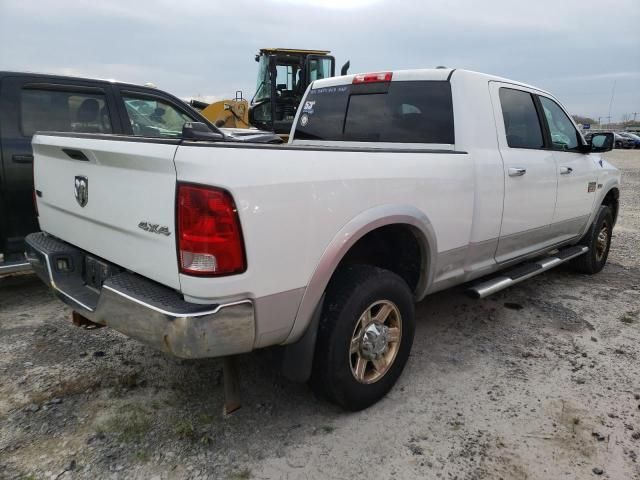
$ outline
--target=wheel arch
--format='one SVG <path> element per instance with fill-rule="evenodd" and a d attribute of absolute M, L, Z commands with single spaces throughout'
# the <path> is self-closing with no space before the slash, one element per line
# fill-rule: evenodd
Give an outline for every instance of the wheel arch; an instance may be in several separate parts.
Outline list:
<path fill-rule="evenodd" d="M 611 202 L 615 208 L 614 215 L 614 226 L 616 222 L 619 208 L 619 183 L 617 178 L 610 178 L 608 181 L 604 182 L 603 187 L 598 189 L 597 199 L 594 202 L 592 211 L 588 221 L 584 227 L 579 237 L 580 239 L 588 232 L 596 217 L 601 206 L 604 205 L 610 206 Z"/>
<path fill-rule="evenodd" d="M 430 221 L 424 212 L 412 206 L 394 205 L 382 205 L 364 211 L 343 226 L 326 248 L 321 257 L 307 285 L 297 313 L 293 327 L 285 343 L 289 344 L 297 341 L 306 331 L 322 298 L 328 284 L 341 262 L 356 244 L 367 235 L 383 227 L 400 226 L 410 229 L 415 236 L 421 251 L 422 259 L 419 278 L 414 289 L 414 296 L 416 300 L 422 300 L 433 280 L 433 265 L 436 257 L 437 247 L 435 231 Z"/>
<path fill-rule="evenodd" d="M 605 205 L 609 207 L 612 211 L 613 219 L 613 225 L 615 226 L 618 217 L 619 209 L 619 198 L 620 192 L 617 184 L 613 184 L 615 185 L 611 186 L 601 200 L 599 205 Z"/>

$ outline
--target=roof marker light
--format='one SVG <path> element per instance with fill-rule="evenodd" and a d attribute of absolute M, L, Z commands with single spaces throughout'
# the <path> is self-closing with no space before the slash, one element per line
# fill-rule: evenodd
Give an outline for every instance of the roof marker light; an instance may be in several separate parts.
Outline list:
<path fill-rule="evenodd" d="M 381 82 L 390 82 L 392 79 L 393 72 L 377 72 L 375 73 L 356 74 L 353 79 L 352 84 L 378 83 Z"/>

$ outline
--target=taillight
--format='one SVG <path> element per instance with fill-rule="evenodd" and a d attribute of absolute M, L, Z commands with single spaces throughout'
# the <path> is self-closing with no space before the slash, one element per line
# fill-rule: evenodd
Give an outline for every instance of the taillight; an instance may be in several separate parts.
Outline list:
<path fill-rule="evenodd" d="M 381 82 L 391 82 L 393 73 L 391 72 L 378 72 L 374 73 L 356 74 L 353 79 L 352 84 L 376 83 Z"/>
<path fill-rule="evenodd" d="M 231 195 L 226 190 L 190 184 L 178 184 L 177 203 L 177 221 L 179 262 L 181 272 L 187 274 L 213 276 L 240 273 L 246 270 L 245 255 L 238 213 Z"/>

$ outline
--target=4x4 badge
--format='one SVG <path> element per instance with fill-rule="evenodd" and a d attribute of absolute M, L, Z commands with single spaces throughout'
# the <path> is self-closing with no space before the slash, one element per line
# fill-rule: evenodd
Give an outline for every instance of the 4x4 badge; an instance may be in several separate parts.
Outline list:
<path fill-rule="evenodd" d="M 83 208 L 88 202 L 88 178 L 85 176 L 75 176 L 75 181 L 74 192 L 75 198 L 78 204 Z"/>
<path fill-rule="evenodd" d="M 147 232 L 159 234 L 167 236 L 172 235 L 168 227 L 150 223 L 149 222 L 141 221 L 138 225 L 138 227 Z"/>

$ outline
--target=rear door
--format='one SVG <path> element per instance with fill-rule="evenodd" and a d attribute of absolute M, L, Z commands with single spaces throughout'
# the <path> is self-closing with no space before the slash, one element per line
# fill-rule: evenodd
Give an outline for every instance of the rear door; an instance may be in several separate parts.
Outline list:
<path fill-rule="evenodd" d="M 591 154 L 585 154 L 580 151 L 582 141 L 577 130 L 567 114 L 556 101 L 546 96 L 538 95 L 540 104 L 544 113 L 545 126 L 548 130 L 549 139 L 555 160 L 558 174 L 558 192 L 552 227 L 557 241 L 562 241 L 578 235 L 584 228 L 591 214 L 596 194 L 597 177 L 596 162 Z"/>
<path fill-rule="evenodd" d="M 109 85 L 90 86 L 90 81 L 67 79 L 51 79 L 40 76 L 18 75 L 5 77 L 0 87 L 0 137 L 2 141 L 3 169 L 1 183 L 4 202 L 2 237 L 6 243 L 2 247 L 5 253 L 24 252 L 23 239 L 26 234 L 39 230 L 33 202 L 33 154 L 31 144 L 32 137 L 36 131 L 112 133 L 119 128 L 119 120 L 113 114 L 114 108 Z"/>
<path fill-rule="evenodd" d="M 521 256 L 542 248 L 553 242 L 553 235 L 549 227 L 553 218 L 557 192 L 556 163 L 553 152 L 545 147 L 543 128 L 533 92 L 520 86 L 497 82 L 490 82 L 490 88 L 498 137 L 499 149 L 503 160 L 505 189 L 503 215 L 500 236 L 496 253 L 496 261 L 501 262 Z"/>

